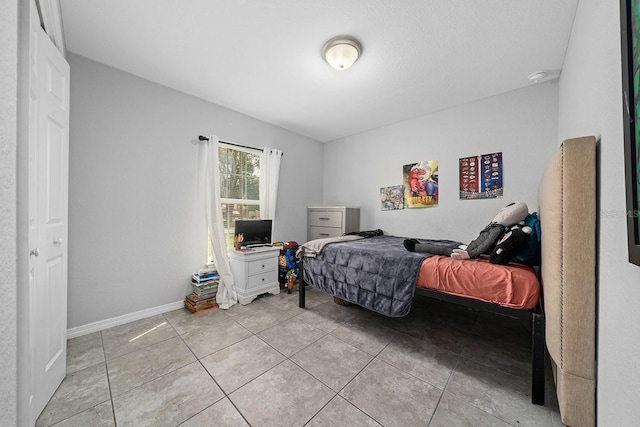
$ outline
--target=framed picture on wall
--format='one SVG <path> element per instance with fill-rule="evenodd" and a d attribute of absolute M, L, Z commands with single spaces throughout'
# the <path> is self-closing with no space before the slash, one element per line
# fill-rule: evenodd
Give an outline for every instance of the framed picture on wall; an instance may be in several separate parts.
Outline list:
<path fill-rule="evenodd" d="M 640 188 L 640 102 L 639 92 L 640 80 L 640 22 L 640 0 L 620 0 L 621 21 L 622 71 L 623 107 L 625 172 L 627 208 L 626 215 L 627 222 L 629 262 L 640 266 L 640 216 L 639 212 Z"/>

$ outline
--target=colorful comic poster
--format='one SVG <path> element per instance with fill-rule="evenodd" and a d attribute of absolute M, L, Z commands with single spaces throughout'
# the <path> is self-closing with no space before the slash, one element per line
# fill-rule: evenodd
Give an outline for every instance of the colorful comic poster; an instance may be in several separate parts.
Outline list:
<path fill-rule="evenodd" d="M 479 156 L 459 158 L 459 185 L 460 199 L 478 199 L 499 198 L 503 197 L 502 153 L 498 153 L 484 154 Z"/>
<path fill-rule="evenodd" d="M 404 208 L 403 191 L 403 185 L 393 186 L 380 188 L 380 194 L 381 210 L 398 210 Z"/>
<path fill-rule="evenodd" d="M 404 204 L 406 208 L 415 208 L 434 207 L 438 206 L 438 160 L 432 160 L 412 164 L 404 165 L 403 170 L 404 194 Z"/>

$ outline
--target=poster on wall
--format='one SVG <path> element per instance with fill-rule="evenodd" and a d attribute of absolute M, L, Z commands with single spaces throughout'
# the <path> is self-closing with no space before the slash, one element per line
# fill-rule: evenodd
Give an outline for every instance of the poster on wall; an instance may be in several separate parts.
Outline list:
<path fill-rule="evenodd" d="M 502 152 L 498 152 L 459 159 L 459 196 L 461 200 L 480 199 L 503 198 Z"/>
<path fill-rule="evenodd" d="M 398 210 L 404 208 L 403 185 L 399 185 L 395 186 L 392 186 L 380 188 L 380 194 L 381 210 Z"/>
<path fill-rule="evenodd" d="M 431 160 L 405 165 L 403 167 L 404 199 L 404 204 L 406 208 L 438 207 L 438 160 Z"/>

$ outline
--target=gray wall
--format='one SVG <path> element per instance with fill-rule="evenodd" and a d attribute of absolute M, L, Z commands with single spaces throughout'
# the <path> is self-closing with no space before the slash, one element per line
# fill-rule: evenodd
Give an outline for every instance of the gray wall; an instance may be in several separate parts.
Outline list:
<path fill-rule="evenodd" d="M 598 317 L 598 424 L 602 426 L 637 425 L 640 414 L 638 399 L 640 395 L 640 331 L 638 327 L 640 295 L 640 267 L 628 263 L 627 242 L 622 114 L 619 1 L 581 0 L 578 7 L 560 83 L 559 100 L 559 140 L 574 136 L 593 135 L 599 138 L 600 182 Z"/>
<path fill-rule="evenodd" d="M 73 328 L 151 308 L 181 301 L 189 290 L 190 274 L 205 264 L 207 252 L 201 160 L 202 144 L 196 141 L 198 135 L 214 133 L 224 140 L 258 148 L 266 146 L 282 149 L 285 153 L 282 160 L 274 239 L 304 241 L 306 236 L 306 206 L 322 199 L 322 144 L 219 106 L 156 84 L 76 55 L 69 55 L 71 70 L 69 253 L 68 327 Z"/>
<path fill-rule="evenodd" d="M 531 211 L 537 210 L 537 186 L 547 160 L 557 147 L 557 82 L 547 82 L 388 126 L 328 143 L 325 148 L 324 199 L 326 203 L 335 204 L 343 203 L 361 207 L 361 229 L 381 228 L 386 234 L 431 238 L 446 238 L 467 242 L 474 239 L 504 205 L 513 201 L 522 201 L 528 204 Z M 425 160 L 439 160 L 439 207 L 381 211 L 379 197 L 380 187 L 402 184 L 402 165 Z M 504 195 L 503 199 L 481 200 L 459 200 L 458 158 L 494 152 L 503 152 Z"/>

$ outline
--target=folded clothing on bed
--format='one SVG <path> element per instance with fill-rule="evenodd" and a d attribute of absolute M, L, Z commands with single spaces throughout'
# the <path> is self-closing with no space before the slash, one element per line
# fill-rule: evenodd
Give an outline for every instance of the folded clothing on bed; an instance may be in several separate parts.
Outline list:
<path fill-rule="evenodd" d="M 307 257 L 314 257 L 319 254 L 323 250 L 325 246 L 331 243 L 350 241 L 355 240 L 362 239 L 363 237 L 356 235 L 343 235 L 343 236 L 323 238 L 309 241 L 300 246 L 297 255 Z"/>

